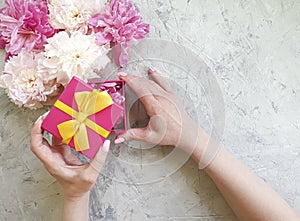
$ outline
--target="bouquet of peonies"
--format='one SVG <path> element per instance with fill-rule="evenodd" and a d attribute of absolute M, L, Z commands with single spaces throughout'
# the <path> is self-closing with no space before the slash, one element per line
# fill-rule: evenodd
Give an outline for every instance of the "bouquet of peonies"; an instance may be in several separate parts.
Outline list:
<path fill-rule="evenodd" d="M 104 68 L 111 61 L 107 54 L 111 50 L 116 64 L 120 67 L 125 67 L 128 62 L 130 44 L 145 37 L 149 31 L 149 25 L 142 22 L 141 15 L 129 0 L 111 0 L 107 2 L 102 0 L 6 0 L 4 8 L 0 9 L 0 47 L 6 50 L 6 61 L 3 74 L 0 78 L 0 87 L 6 88 L 7 93 L 11 100 L 18 105 L 34 109 L 41 107 L 51 98 L 55 97 L 74 75 L 86 81 L 94 73 Z"/>

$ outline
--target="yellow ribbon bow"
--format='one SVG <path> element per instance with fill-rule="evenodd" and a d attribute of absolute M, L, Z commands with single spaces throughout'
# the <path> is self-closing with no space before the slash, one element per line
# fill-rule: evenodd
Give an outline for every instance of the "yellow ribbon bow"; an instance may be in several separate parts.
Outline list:
<path fill-rule="evenodd" d="M 114 103 L 110 96 L 106 91 L 100 92 L 96 89 L 91 92 L 78 92 L 74 94 L 76 103 L 78 107 L 78 111 L 73 109 L 59 100 L 57 100 L 54 106 L 69 115 L 73 117 L 73 119 L 62 123 L 57 126 L 60 134 L 64 143 L 69 144 L 74 136 L 74 143 L 76 151 L 81 151 L 89 149 L 89 144 L 87 131 L 86 127 L 88 127 L 97 133 L 105 138 L 111 133 L 105 129 L 89 119 L 88 120 L 88 116 L 92 115 L 108 107 Z"/>

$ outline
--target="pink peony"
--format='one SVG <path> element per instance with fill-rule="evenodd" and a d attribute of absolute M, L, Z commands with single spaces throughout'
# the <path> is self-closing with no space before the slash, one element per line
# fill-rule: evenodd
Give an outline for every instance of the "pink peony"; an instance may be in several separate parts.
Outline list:
<path fill-rule="evenodd" d="M 114 53 L 116 62 L 119 66 L 123 67 L 127 65 L 128 59 L 128 49 L 129 45 L 132 40 L 137 40 L 145 38 L 146 34 L 149 33 L 149 24 L 143 23 L 140 13 L 136 10 L 132 3 L 126 0 L 111 0 L 108 6 L 104 8 L 104 14 L 97 14 L 90 19 L 88 23 L 94 30 L 96 34 L 98 44 L 102 45 L 110 42 L 117 46 L 116 47 Z"/>
<path fill-rule="evenodd" d="M 43 106 L 43 102 L 47 101 L 47 96 L 51 95 L 56 89 L 56 83 L 55 79 L 50 81 L 45 81 L 43 76 L 39 75 L 38 63 L 43 57 L 42 53 L 27 52 L 23 48 L 17 56 L 12 56 L 5 64 L 3 75 L 0 76 L 0 87 L 5 88 L 8 95 L 15 104 L 33 109 L 38 108 Z"/>
<path fill-rule="evenodd" d="M 48 15 L 47 0 L 6 0 L 5 3 L 6 6 L 0 10 L 0 46 L 5 46 L 7 53 L 14 55 L 18 54 L 23 47 L 29 52 L 34 49 L 39 50 L 43 50 L 46 39 L 54 35 L 55 31 L 48 21 Z"/>

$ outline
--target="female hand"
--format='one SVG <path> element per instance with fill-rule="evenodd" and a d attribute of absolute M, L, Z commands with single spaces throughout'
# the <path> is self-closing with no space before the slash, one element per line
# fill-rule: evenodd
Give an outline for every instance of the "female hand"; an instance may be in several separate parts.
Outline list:
<path fill-rule="evenodd" d="M 51 146 L 43 137 L 41 126 L 43 120 L 41 116 L 35 123 L 31 133 L 31 149 L 34 154 L 41 160 L 47 170 L 62 186 L 65 198 L 72 199 L 79 198 L 84 196 L 88 194 L 90 189 L 92 188 L 96 181 L 103 165 L 104 165 L 108 150 L 110 145 L 110 141 L 106 140 L 103 145 L 98 152 L 95 157 L 90 163 L 83 165 L 75 155 L 71 151 L 70 147 L 62 143 L 58 140 L 54 138 Z"/>
<path fill-rule="evenodd" d="M 172 91 L 168 83 L 156 72 L 149 70 L 148 73 L 152 80 L 150 80 L 126 74 L 125 72 L 118 73 L 119 78 L 125 81 L 137 96 L 143 104 L 147 113 L 150 118 L 148 125 L 144 128 L 132 128 L 123 134 L 119 135 L 115 141 L 116 144 L 131 140 L 137 140 L 154 144 L 178 146 L 188 153 L 192 153 L 192 152 L 196 146 L 199 129 L 196 123 L 189 117 L 180 101 Z"/>

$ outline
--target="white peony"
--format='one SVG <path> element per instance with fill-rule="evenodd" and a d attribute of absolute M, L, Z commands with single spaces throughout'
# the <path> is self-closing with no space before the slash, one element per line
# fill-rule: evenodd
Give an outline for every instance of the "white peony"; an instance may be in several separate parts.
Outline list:
<path fill-rule="evenodd" d="M 88 31 L 87 21 L 94 15 L 101 12 L 105 4 L 105 0 L 86 0 L 88 1 L 80 0 L 50 0 L 48 5 L 50 18 L 50 23 L 54 28 L 59 29 L 64 29 L 69 32 L 76 31 L 80 31 L 84 33 Z"/>
<path fill-rule="evenodd" d="M 70 79 L 74 76 L 76 76 L 84 80 L 90 77 L 94 69 L 101 69 L 105 67 L 110 60 L 107 54 L 109 50 L 109 45 L 100 46 L 96 44 L 96 38 L 94 34 L 89 35 L 85 35 L 81 32 L 77 31 L 70 34 L 64 31 L 63 31 L 56 34 L 52 37 L 48 39 L 48 43 L 45 47 L 45 55 L 47 58 L 46 62 L 53 72 L 53 65 L 57 66 L 56 67 L 56 72 L 57 82 L 64 85 L 68 83 Z"/>
<path fill-rule="evenodd" d="M 41 104 L 47 100 L 47 95 L 53 93 L 56 89 L 56 84 L 54 81 L 48 82 L 44 82 L 43 78 L 40 77 L 38 73 L 38 61 L 44 56 L 41 54 L 36 54 L 32 52 L 28 52 L 22 49 L 20 53 L 16 56 L 11 57 L 5 64 L 3 74 L 0 78 L 0 87 L 6 88 L 6 91 L 11 100 L 19 106 L 27 107 L 33 109 L 38 108 L 44 106 Z"/>

